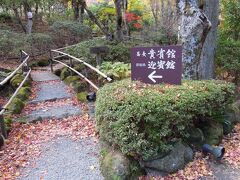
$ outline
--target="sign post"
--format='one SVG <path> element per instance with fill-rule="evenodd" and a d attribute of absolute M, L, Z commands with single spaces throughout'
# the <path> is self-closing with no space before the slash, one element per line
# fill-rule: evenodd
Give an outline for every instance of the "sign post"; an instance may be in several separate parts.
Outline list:
<path fill-rule="evenodd" d="M 181 85 L 182 69 L 182 46 L 161 46 L 157 47 L 137 47 L 131 49 L 131 53 L 132 81 L 141 81 L 145 83 L 152 84 L 158 84 L 163 83 L 177 85 Z"/>

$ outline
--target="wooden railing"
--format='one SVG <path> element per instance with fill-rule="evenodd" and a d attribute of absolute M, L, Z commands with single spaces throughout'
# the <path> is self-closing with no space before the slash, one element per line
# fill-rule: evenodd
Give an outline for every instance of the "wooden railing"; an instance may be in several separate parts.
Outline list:
<path fill-rule="evenodd" d="M 53 62 L 56 62 L 61 64 L 68 68 L 74 72 L 82 78 L 87 82 L 94 88 L 97 90 L 100 88 L 85 76 L 81 73 L 77 71 L 73 68 L 73 60 L 74 60 L 83 64 L 87 67 L 94 71 L 98 74 L 103 77 L 109 82 L 110 82 L 113 80 L 105 74 L 101 72 L 101 71 L 85 61 L 83 58 L 77 58 L 71 55 L 59 50 L 65 49 L 71 46 L 68 46 L 68 47 L 52 50 L 51 49 L 50 56 L 50 60 L 51 70 L 53 73 Z M 62 57 L 64 57 L 70 60 L 70 66 L 65 63 L 58 60 L 56 60 Z M 55 57 L 54 55 L 55 53 Z"/>
<path fill-rule="evenodd" d="M 30 69 L 28 64 L 29 60 L 29 56 L 26 52 L 22 51 L 21 52 L 21 64 L 8 76 L 2 81 L 0 82 L 0 86 L 2 86 L 8 82 L 22 67 L 22 70 L 25 75 L 24 79 L 23 80 L 13 94 L 6 104 L 2 107 L 0 107 L 0 123 L 2 135 L 6 138 L 7 138 L 7 134 L 5 125 L 4 120 L 4 116 L 3 116 L 8 107 L 16 96 L 28 78 L 31 72 L 31 69 Z"/>

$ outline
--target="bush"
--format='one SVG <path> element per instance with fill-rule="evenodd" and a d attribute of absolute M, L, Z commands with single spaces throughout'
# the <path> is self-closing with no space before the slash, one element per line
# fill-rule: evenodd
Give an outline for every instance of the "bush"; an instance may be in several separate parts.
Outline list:
<path fill-rule="evenodd" d="M 36 51 L 40 52 L 45 51 L 49 49 L 54 46 L 52 37 L 50 35 L 39 33 L 33 33 L 30 35 L 26 35 L 22 33 L 16 33 L 9 30 L 0 30 L 0 56 L 5 57 L 19 57 L 20 55 L 20 50 Z"/>
<path fill-rule="evenodd" d="M 100 68 L 102 72 L 106 74 L 109 78 L 110 77 L 115 80 L 121 80 L 125 78 L 130 77 L 130 73 L 131 73 L 130 71 L 131 67 L 130 69 L 130 64 L 125 64 L 121 62 L 111 63 L 113 62 L 103 62 Z"/>
<path fill-rule="evenodd" d="M 12 18 L 10 14 L 5 12 L 1 12 L 0 15 L 0 22 L 2 23 L 11 22 L 12 20 Z"/>
<path fill-rule="evenodd" d="M 53 40 L 51 36 L 47 34 L 39 33 L 32 33 L 31 35 L 27 35 L 26 38 L 27 45 L 28 44 L 33 46 L 34 50 L 41 51 L 39 52 L 45 51 L 49 49 L 53 46 Z"/>
<path fill-rule="evenodd" d="M 240 82 L 240 41 L 226 40 L 220 40 L 219 44 L 218 45 L 216 62 L 218 67 L 222 70 L 228 72 L 230 76 L 231 76 L 234 78 L 234 82 L 236 83 Z"/>
<path fill-rule="evenodd" d="M 0 30 L 0 56 L 6 57 L 7 56 L 19 56 L 20 54 L 20 50 L 25 48 L 26 46 L 26 44 L 24 42 L 24 35 L 19 33 L 15 33 L 11 31 L 7 30 Z"/>
<path fill-rule="evenodd" d="M 55 41 L 55 43 L 60 46 L 64 46 L 64 44 L 73 44 L 85 39 L 89 38 L 91 35 L 91 29 L 87 26 L 82 24 L 82 23 L 74 21 L 57 21 L 56 23 L 55 21 L 51 27 L 51 29 L 54 35 L 56 43 Z"/>
<path fill-rule="evenodd" d="M 202 119 L 213 118 L 216 111 L 223 112 L 232 99 L 234 92 L 234 85 L 219 81 L 186 81 L 181 86 L 159 85 L 148 85 L 138 82 L 133 83 L 129 80 L 125 80 L 106 85 L 97 93 L 96 114 L 97 129 L 104 140 L 113 145 L 118 147 L 124 154 L 139 158 L 147 159 L 160 153 L 168 152 L 171 148 L 171 141 L 181 138 L 185 139 L 188 135 L 188 129 L 193 127 L 195 123 Z"/>

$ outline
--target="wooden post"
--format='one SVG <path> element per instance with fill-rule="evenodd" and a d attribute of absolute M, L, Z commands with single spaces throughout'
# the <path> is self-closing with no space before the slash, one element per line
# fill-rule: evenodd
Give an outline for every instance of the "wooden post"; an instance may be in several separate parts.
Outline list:
<path fill-rule="evenodd" d="M 22 63 L 24 59 L 23 54 L 21 49 L 20 51 L 20 62 Z M 24 73 L 24 66 L 22 66 L 22 73 Z"/>
<path fill-rule="evenodd" d="M 72 58 L 69 57 L 70 63 L 70 67 L 73 68 L 73 63 Z M 73 76 L 73 71 L 70 72 L 71 76 Z"/>
<path fill-rule="evenodd" d="M 52 57 L 53 59 L 52 52 L 50 49 L 50 61 L 49 59 L 50 62 L 51 72 L 53 72 L 53 64 Z"/>
<path fill-rule="evenodd" d="M 4 119 L 3 115 L 0 115 L 0 121 L 1 131 L 5 139 L 7 138 L 7 133 L 4 121 Z"/>

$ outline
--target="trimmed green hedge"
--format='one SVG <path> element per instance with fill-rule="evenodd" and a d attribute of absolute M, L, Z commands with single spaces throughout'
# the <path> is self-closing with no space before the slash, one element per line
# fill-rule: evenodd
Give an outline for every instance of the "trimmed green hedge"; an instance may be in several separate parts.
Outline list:
<path fill-rule="evenodd" d="M 194 126 L 195 122 L 200 119 L 207 119 L 212 117 L 218 112 L 223 112 L 233 98 L 234 92 L 234 85 L 220 81 L 185 81 L 181 86 L 159 85 L 147 85 L 140 82 L 132 82 L 129 79 L 105 85 L 97 94 L 96 111 L 97 130 L 102 138 L 111 144 L 118 147 L 124 154 L 139 158 L 147 159 L 160 153 L 169 151 L 171 148 L 171 141 L 181 138 L 183 139 L 188 136 L 188 129 Z"/>

